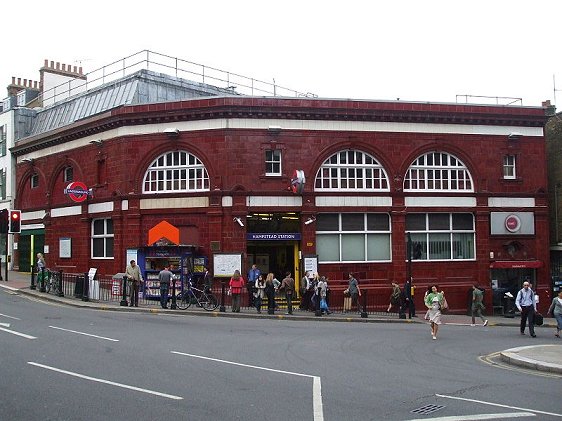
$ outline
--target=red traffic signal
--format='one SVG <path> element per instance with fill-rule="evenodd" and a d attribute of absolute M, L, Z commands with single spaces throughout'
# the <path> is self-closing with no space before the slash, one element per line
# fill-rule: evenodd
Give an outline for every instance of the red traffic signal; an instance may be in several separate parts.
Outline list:
<path fill-rule="evenodd" d="M 20 233 L 21 231 L 21 211 L 19 210 L 10 210 L 9 213 L 9 232 L 12 233 Z"/>

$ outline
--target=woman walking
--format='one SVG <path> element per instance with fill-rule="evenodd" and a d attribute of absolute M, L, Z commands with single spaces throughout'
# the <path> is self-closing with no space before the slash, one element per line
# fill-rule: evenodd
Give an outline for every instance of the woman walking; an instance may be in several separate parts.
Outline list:
<path fill-rule="evenodd" d="M 548 313 L 553 314 L 557 322 L 557 331 L 555 336 L 559 338 L 562 330 L 562 289 L 558 292 L 558 296 L 554 298 L 549 308 Z"/>
<path fill-rule="evenodd" d="M 274 274 L 269 272 L 266 278 L 264 293 L 268 300 L 268 314 L 273 314 L 276 307 L 275 296 L 276 288 L 274 282 Z"/>
<path fill-rule="evenodd" d="M 441 323 L 441 309 L 443 305 L 444 301 L 444 291 L 438 292 L 438 288 L 437 285 L 432 285 L 431 290 L 425 297 L 425 305 L 428 307 L 427 318 L 430 322 L 431 325 L 432 339 L 435 340 L 437 339 L 437 334 L 439 326 Z"/>
<path fill-rule="evenodd" d="M 261 273 L 255 283 L 256 292 L 254 294 L 254 302 L 257 312 L 257 313 L 261 313 L 261 309 L 262 301 L 265 295 L 265 290 L 266 284 L 264 278 L 262 274 Z"/>
<path fill-rule="evenodd" d="M 240 306 L 241 294 L 245 284 L 244 278 L 240 275 L 240 270 L 235 270 L 234 274 L 230 280 L 229 285 L 232 298 L 232 312 L 240 312 Z"/>
<path fill-rule="evenodd" d="M 393 282 L 391 284 L 393 289 L 391 294 L 390 296 L 390 300 L 389 305 L 386 311 L 388 313 L 390 312 L 393 307 L 397 307 L 399 312 L 402 305 L 401 300 L 401 289 L 400 287 L 397 283 Z"/>

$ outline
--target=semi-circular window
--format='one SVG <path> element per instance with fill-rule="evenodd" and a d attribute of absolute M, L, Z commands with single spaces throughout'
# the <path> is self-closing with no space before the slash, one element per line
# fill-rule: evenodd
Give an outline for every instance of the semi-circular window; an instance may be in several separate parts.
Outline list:
<path fill-rule="evenodd" d="M 470 192 L 474 191 L 473 181 L 470 173 L 464 163 L 453 155 L 442 152 L 429 152 L 417 158 L 410 166 L 406 174 L 404 182 L 404 191 L 465 191 Z"/>
<path fill-rule="evenodd" d="M 154 160 L 145 174 L 143 185 L 143 193 L 153 193 L 207 191 L 209 190 L 209 177 L 206 169 L 202 162 L 195 156 L 185 151 L 175 151 L 163 154 Z"/>
<path fill-rule="evenodd" d="M 339 191 L 343 190 L 360 191 L 389 191 L 389 184 L 387 175 L 384 169 L 375 158 L 368 154 L 357 150 L 345 150 L 336 153 L 325 160 L 319 169 L 315 181 L 315 191 Z"/>

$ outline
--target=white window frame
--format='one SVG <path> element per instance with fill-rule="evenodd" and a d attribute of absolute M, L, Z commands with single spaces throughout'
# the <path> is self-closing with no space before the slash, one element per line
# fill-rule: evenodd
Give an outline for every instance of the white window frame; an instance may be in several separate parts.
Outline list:
<path fill-rule="evenodd" d="M 408 169 L 404 178 L 404 192 L 474 192 L 474 185 L 472 177 L 468 169 L 463 162 L 453 155 L 442 151 L 434 151 L 423 154 L 414 160 Z"/>
<path fill-rule="evenodd" d="M 337 213 L 338 217 L 338 229 L 327 231 L 316 231 L 316 241 L 317 247 L 322 236 L 337 237 L 338 251 L 338 260 L 327 260 L 323 259 L 321 250 L 316 250 L 319 257 L 319 262 L 324 263 L 358 263 L 381 262 L 392 262 L 392 228 L 390 215 L 386 213 L 377 213 L 373 212 L 369 213 L 353 212 L 355 214 L 362 214 L 364 219 L 363 230 L 343 230 L 342 225 L 342 213 Z M 344 252 L 344 243 L 347 238 L 355 237 L 358 236 L 363 236 L 364 250 L 364 260 L 344 260 L 343 254 Z M 383 235 L 388 237 L 388 259 L 369 259 L 369 236 Z M 367 219 L 370 214 L 385 215 L 388 219 L 388 230 L 368 230 Z M 321 213 L 317 218 L 321 217 Z M 336 213 L 330 213 L 333 215 Z"/>
<path fill-rule="evenodd" d="M 278 176 L 282 174 L 282 151 L 279 149 L 270 149 L 265 151 L 265 176 Z M 277 165 L 279 171 L 273 171 Z M 268 153 L 271 154 L 268 158 Z"/>
<path fill-rule="evenodd" d="M 203 163 L 194 155 L 186 151 L 169 151 L 157 157 L 151 164 L 147 170 L 143 178 L 142 192 L 148 194 L 184 192 L 195 192 L 210 191 L 210 185 L 208 173 Z"/>
<path fill-rule="evenodd" d="M 91 259 L 114 259 L 114 254 L 109 255 L 108 248 L 108 242 L 111 241 L 113 253 L 114 253 L 114 233 L 113 222 L 111 218 L 97 218 L 92 220 L 91 225 Z M 100 240 L 101 238 L 103 241 L 103 256 L 94 256 L 94 240 Z M 96 234 L 94 230 L 95 230 L 95 225 L 97 221 L 104 221 L 103 226 L 105 232 Z M 108 228 L 108 221 L 112 221 L 112 228 L 110 231 Z"/>
<path fill-rule="evenodd" d="M 476 234 L 474 213 L 468 212 L 457 212 L 453 213 L 439 212 L 434 213 L 416 213 L 425 215 L 425 229 L 421 230 L 415 230 L 409 229 L 406 222 L 406 230 L 410 233 L 412 241 L 412 261 L 476 261 Z M 429 251 L 431 242 L 430 235 L 438 235 L 449 236 L 449 248 L 450 258 L 445 259 L 437 258 L 431 258 Z M 463 258 L 455 257 L 454 253 L 455 249 L 455 235 L 463 235 L 466 234 L 472 234 L 472 247 L 471 252 L 473 257 Z M 449 229 L 431 229 L 429 225 L 429 216 L 433 214 L 445 214 L 449 216 Z M 453 229 L 453 214 L 462 214 L 466 215 L 470 214 L 472 217 L 472 229 Z M 416 243 L 421 243 L 422 251 L 422 256 L 418 259 L 414 258 L 414 252 Z"/>
<path fill-rule="evenodd" d="M 341 150 L 332 155 L 322 163 L 316 175 L 314 189 L 316 191 L 354 191 L 359 192 L 363 191 L 374 192 L 390 192 L 390 187 L 389 178 L 383 166 L 371 155 L 359 150 Z"/>
<path fill-rule="evenodd" d="M 516 179 L 516 156 L 514 155 L 504 155 L 503 158 L 503 178 L 506 179 Z"/>

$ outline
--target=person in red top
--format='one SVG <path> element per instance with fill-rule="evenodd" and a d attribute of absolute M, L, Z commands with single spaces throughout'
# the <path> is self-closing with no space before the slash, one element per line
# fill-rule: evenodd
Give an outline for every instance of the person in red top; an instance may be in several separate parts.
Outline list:
<path fill-rule="evenodd" d="M 232 312 L 240 312 L 240 305 L 241 295 L 245 282 L 243 278 L 240 274 L 240 270 L 235 270 L 235 271 L 229 283 L 232 299 Z"/>

